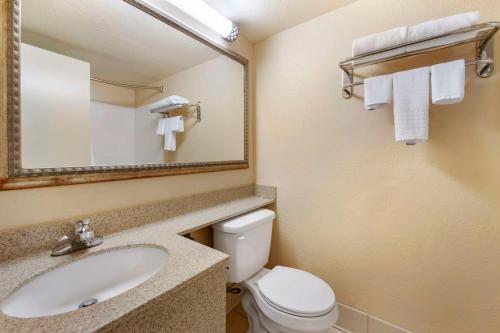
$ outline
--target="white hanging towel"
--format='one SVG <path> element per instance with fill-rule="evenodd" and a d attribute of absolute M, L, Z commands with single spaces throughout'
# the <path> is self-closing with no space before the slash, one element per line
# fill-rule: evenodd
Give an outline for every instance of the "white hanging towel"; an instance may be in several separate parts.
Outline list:
<path fill-rule="evenodd" d="M 452 104 L 461 102 L 464 98 L 465 86 L 465 61 L 463 59 L 431 66 L 431 82 L 432 100 L 433 104 Z"/>
<path fill-rule="evenodd" d="M 375 110 L 375 109 L 392 103 L 393 79 L 393 74 L 371 77 L 364 80 L 364 101 L 366 110 Z"/>
<path fill-rule="evenodd" d="M 150 104 L 149 107 L 150 111 L 154 112 L 165 108 L 170 107 L 188 104 L 190 103 L 189 100 L 183 97 L 175 95 L 171 95 L 157 102 Z"/>
<path fill-rule="evenodd" d="M 164 136 L 165 134 L 165 124 L 164 120 L 168 118 L 163 118 L 158 121 L 158 123 L 156 133 L 158 135 Z"/>
<path fill-rule="evenodd" d="M 184 132 L 184 124 L 182 116 L 176 116 L 174 117 L 160 119 L 157 129 L 157 135 L 164 135 L 164 150 L 169 151 L 176 151 L 176 134 L 180 132 Z"/>
<path fill-rule="evenodd" d="M 404 142 L 408 145 L 413 145 L 420 141 L 424 141 L 428 139 L 429 105 L 429 79 L 430 71 L 429 66 L 401 72 L 393 74 L 394 112 L 395 138 L 397 142 Z"/>

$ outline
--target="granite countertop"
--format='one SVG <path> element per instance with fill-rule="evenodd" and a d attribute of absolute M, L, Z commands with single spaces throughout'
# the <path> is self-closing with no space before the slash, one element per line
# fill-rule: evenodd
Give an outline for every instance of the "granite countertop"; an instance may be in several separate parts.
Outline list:
<path fill-rule="evenodd" d="M 167 249 L 169 256 L 167 262 L 158 273 L 142 284 L 119 295 L 90 307 L 58 315 L 39 318 L 17 318 L 7 316 L 0 312 L 0 326 L 2 332 L 63 332 L 84 330 L 90 332 L 97 330 L 114 321 L 159 296 L 173 291 L 210 268 L 227 260 L 227 255 L 181 236 L 182 235 L 228 218 L 273 203 L 273 199 L 255 196 L 251 196 L 220 204 L 160 221 L 105 236 L 105 240 L 102 245 L 89 249 L 58 257 L 50 257 L 50 251 L 44 251 L 33 255 L 7 261 L 0 264 L 0 297 L 2 301 L 23 282 L 43 272 L 93 254 L 104 251 L 111 251 L 115 248 L 142 245 L 149 245 Z"/>

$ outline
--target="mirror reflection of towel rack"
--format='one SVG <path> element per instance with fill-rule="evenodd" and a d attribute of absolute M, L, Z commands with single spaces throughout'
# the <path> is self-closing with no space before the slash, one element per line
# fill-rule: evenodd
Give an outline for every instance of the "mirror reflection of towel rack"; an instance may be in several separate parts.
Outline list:
<path fill-rule="evenodd" d="M 136 89 L 156 90 L 161 93 L 164 89 L 164 85 L 158 86 L 152 86 L 136 85 L 128 84 L 117 82 L 110 81 L 93 77 L 90 77 L 90 80 L 93 81 L 111 85 L 127 88 Z"/>
<path fill-rule="evenodd" d="M 182 116 L 185 118 L 183 119 L 195 118 L 197 122 L 201 122 L 201 102 L 199 101 L 195 104 L 178 104 L 155 110 L 150 110 L 151 113 L 159 113 L 164 115 L 168 115 L 170 113 L 168 112 L 176 111 L 184 109 L 189 109 L 196 108 L 195 113 L 196 111 L 196 115 Z"/>

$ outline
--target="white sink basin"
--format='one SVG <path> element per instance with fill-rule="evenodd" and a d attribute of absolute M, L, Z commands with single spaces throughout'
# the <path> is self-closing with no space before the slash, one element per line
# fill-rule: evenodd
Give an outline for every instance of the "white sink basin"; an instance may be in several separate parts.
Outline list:
<path fill-rule="evenodd" d="M 109 299 L 135 287 L 152 277 L 167 261 L 168 253 L 160 248 L 141 246 L 142 247 L 123 248 L 101 253 L 84 258 L 39 275 L 18 289 L 3 302 L 1 309 L 4 314 L 14 317 L 26 318 L 41 317 L 64 313 L 76 310 L 80 307 L 84 307 L 83 302 L 88 306 Z"/>

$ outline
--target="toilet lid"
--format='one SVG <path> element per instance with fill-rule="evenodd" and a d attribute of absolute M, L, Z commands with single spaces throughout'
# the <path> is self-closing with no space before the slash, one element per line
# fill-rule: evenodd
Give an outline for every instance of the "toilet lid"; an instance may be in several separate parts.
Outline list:
<path fill-rule="evenodd" d="M 266 301 L 275 307 L 289 313 L 300 316 L 319 316 L 329 312 L 335 307 L 335 296 L 333 290 L 321 279 L 309 273 L 297 269 L 280 266 L 277 266 L 258 281 L 257 284 L 260 292 Z"/>

